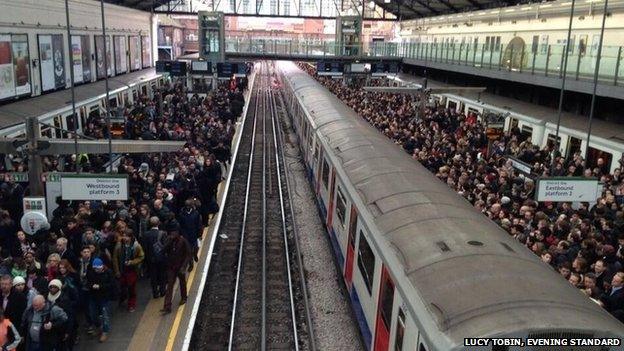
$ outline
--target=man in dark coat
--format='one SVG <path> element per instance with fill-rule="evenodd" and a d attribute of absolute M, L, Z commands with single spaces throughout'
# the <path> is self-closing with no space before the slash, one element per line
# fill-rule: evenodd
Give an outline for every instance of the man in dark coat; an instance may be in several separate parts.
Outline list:
<path fill-rule="evenodd" d="M 181 210 L 178 216 L 178 221 L 180 225 L 180 230 L 181 234 L 189 244 L 192 250 L 195 262 L 199 261 L 197 255 L 198 249 L 198 238 L 202 237 L 203 228 L 200 214 L 195 207 L 193 199 L 187 199 L 184 206 Z"/>
<path fill-rule="evenodd" d="M 174 282 L 178 279 L 180 288 L 181 296 L 180 304 L 185 304 L 187 299 L 186 280 L 186 270 L 192 258 L 192 251 L 186 239 L 180 235 L 179 223 L 171 222 L 168 226 L 168 239 L 164 249 L 166 260 L 165 262 L 167 278 L 167 285 L 164 306 L 161 312 L 167 314 L 171 312 L 171 308 Z"/>
<path fill-rule="evenodd" d="M 4 316 L 10 320 L 13 324 L 17 326 L 21 325 L 22 316 L 27 306 L 27 299 L 25 295 L 14 292 L 12 283 L 13 281 L 10 275 L 5 275 L 0 278 L 0 289 L 2 300 L 2 307 L 4 311 Z"/>
<path fill-rule="evenodd" d="M 45 296 L 38 295 L 33 298 L 32 306 L 27 309 L 24 313 L 21 326 L 26 338 L 26 349 L 29 351 L 53 351 L 60 350 L 61 343 L 64 333 L 67 316 L 65 312 L 59 307 L 46 302 Z"/>
<path fill-rule="evenodd" d="M 611 289 L 607 292 L 605 292 L 601 298 L 604 308 L 615 317 L 624 323 L 624 272 L 618 272 L 613 276 L 611 284 Z"/>
<path fill-rule="evenodd" d="M 157 216 L 152 216 L 149 221 L 149 230 L 144 233 L 144 244 L 145 260 L 150 279 L 154 299 L 155 298 L 165 296 L 166 282 L 166 278 L 164 262 L 165 261 L 164 248 L 166 238 L 166 234 L 164 231 L 159 229 L 160 221 Z"/>

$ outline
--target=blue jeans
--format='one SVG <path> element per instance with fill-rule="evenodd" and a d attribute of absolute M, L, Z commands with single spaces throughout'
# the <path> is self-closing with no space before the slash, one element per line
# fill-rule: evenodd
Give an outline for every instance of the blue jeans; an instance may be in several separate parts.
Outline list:
<path fill-rule="evenodd" d="M 98 321 L 101 322 L 102 332 L 105 333 L 110 333 L 110 314 L 111 316 L 110 304 L 108 300 L 103 300 L 92 298 L 89 301 L 89 311 L 91 316 L 91 320 L 96 324 L 99 324 Z"/>

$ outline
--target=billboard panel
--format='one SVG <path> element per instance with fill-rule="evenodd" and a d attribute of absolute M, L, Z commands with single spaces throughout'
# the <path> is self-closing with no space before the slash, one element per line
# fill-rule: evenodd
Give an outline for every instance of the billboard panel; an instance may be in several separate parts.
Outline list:
<path fill-rule="evenodd" d="M 83 75 L 83 82 L 90 82 L 92 78 L 91 71 L 91 47 L 90 43 L 89 36 L 84 35 L 80 36 L 81 44 L 82 51 L 81 52 L 82 69 Z"/>
<path fill-rule="evenodd" d="M 43 92 L 53 90 L 55 89 L 54 62 L 53 56 L 52 41 L 52 35 L 38 35 L 39 46 L 41 82 Z"/>
<path fill-rule="evenodd" d="M 62 88 L 66 86 L 65 79 L 65 69 L 64 54 L 63 35 L 52 35 L 52 48 L 53 52 L 54 74 L 55 88 Z"/>
<path fill-rule="evenodd" d="M 30 66 L 29 65 L 30 62 L 28 46 L 28 39 L 27 35 L 12 35 L 12 47 L 13 61 L 15 85 L 15 89 L 16 95 L 31 94 Z"/>
<path fill-rule="evenodd" d="M 11 35 L 0 35 L 0 99 L 11 97 L 15 95 L 14 73 L 12 60 L 11 45 Z"/>
<path fill-rule="evenodd" d="M 152 66 L 151 49 L 151 44 L 150 37 L 148 36 L 142 36 L 141 39 L 142 62 L 142 67 L 145 68 L 150 67 Z"/>
<path fill-rule="evenodd" d="M 113 39 L 114 50 L 115 60 L 115 70 L 116 74 L 121 74 L 127 72 L 126 46 L 125 37 L 123 36 L 114 36 Z"/>
<path fill-rule="evenodd" d="M 95 37 L 96 63 L 96 75 L 97 79 L 101 79 L 105 78 L 105 60 L 104 56 L 106 52 L 106 56 L 108 68 L 107 71 L 109 76 L 112 76 L 113 69 L 114 67 L 114 63 L 112 59 L 110 38 L 108 35 L 106 38 L 106 45 L 104 45 L 104 40 L 103 36 L 99 35 Z"/>
<path fill-rule="evenodd" d="M 141 63 L 141 44 L 139 36 L 129 36 L 129 47 L 130 63 L 130 67 L 131 71 L 138 70 L 142 68 Z"/>
<path fill-rule="evenodd" d="M 71 57 L 72 67 L 74 75 L 74 83 L 83 83 L 83 76 L 82 53 L 82 44 L 80 36 L 71 36 Z"/>

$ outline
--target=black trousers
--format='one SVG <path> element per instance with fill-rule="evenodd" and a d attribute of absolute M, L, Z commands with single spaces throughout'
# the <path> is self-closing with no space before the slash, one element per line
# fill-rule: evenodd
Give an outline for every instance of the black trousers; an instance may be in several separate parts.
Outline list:
<path fill-rule="evenodd" d="M 150 262 L 148 265 L 149 276 L 153 294 L 155 296 L 164 295 L 166 291 L 166 285 L 167 281 L 166 272 L 166 268 L 163 262 Z"/>

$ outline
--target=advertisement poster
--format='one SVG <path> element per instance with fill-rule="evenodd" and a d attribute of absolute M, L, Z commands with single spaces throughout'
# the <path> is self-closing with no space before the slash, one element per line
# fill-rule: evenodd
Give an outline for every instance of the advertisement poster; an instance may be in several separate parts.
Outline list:
<path fill-rule="evenodd" d="M 151 49 L 151 44 L 150 37 L 148 36 L 142 36 L 141 38 L 142 46 L 141 44 L 142 52 L 142 67 L 145 68 L 150 67 L 152 66 Z"/>
<path fill-rule="evenodd" d="M 129 36 L 129 48 L 130 60 L 131 70 L 133 71 L 141 69 L 141 45 L 140 40 L 138 36 Z"/>
<path fill-rule="evenodd" d="M 13 69 L 11 49 L 11 35 L 0 35 L 0 99 L 10 97 L 15 95 L 14 74 Z"/>
<path fill-rule="evenodd" d="M 30 75 L 29 62 L 28 39 L 27 35 L 12 35 L 12 48 L 16 95 L 29 94 L 31 91 Z"/>
<path fill-rule="evenodd" d="M 121 74 L 127 72 L 126 40 L 124 36 L 114 36 L 114 44 L 115 62 L 116 74 Z"/>
<path fill-rule="evenodd" d="M 65 78 L 65 67 L 64 56 L 63 35 L 53 35 L 52 38 L 53 62 L 54 62 L 54 73 L 55 87 L 58 89 L 66 86 Z"/>
<path fill-rule="evenodd" d="M 90 43 L 89 36 L 84 35 L 80 36 L 82 52 L 82 58 L 81 56 L 82 66 L 83 78 L 83 82 L 90 82 L 92 78 L 91 73 L 91 47 Z"/>
<path fill-rule="evenodd" d="M 96 62 L 96 69 L 97 79 L 105 78 L 105 74 L 104 45 L 104 41 L 103 36 L 95 36 Z M 106 51 L 107 55 L 108 75 L 112 76 L 114 65 L 112 58 L 111 51 L 110 38 L 111 37 L 107 36 L 106 41 Z"/>
<path fill-rule="evenodd" d="M 71 60 L 73 69 L 74 77 L 74 83 L 83 83 L 82 51 L 81 45 L 82 45 L 80 36 L 71 36 Z"/>
<path fill-rule="evenodd" d="M 49 91 L 55 89 L 54 68 L 54 64 L 52 46 L 52 35 L 39 35 L 39 44 L 40 66 L 41 77 L 42 91 Z"/>

